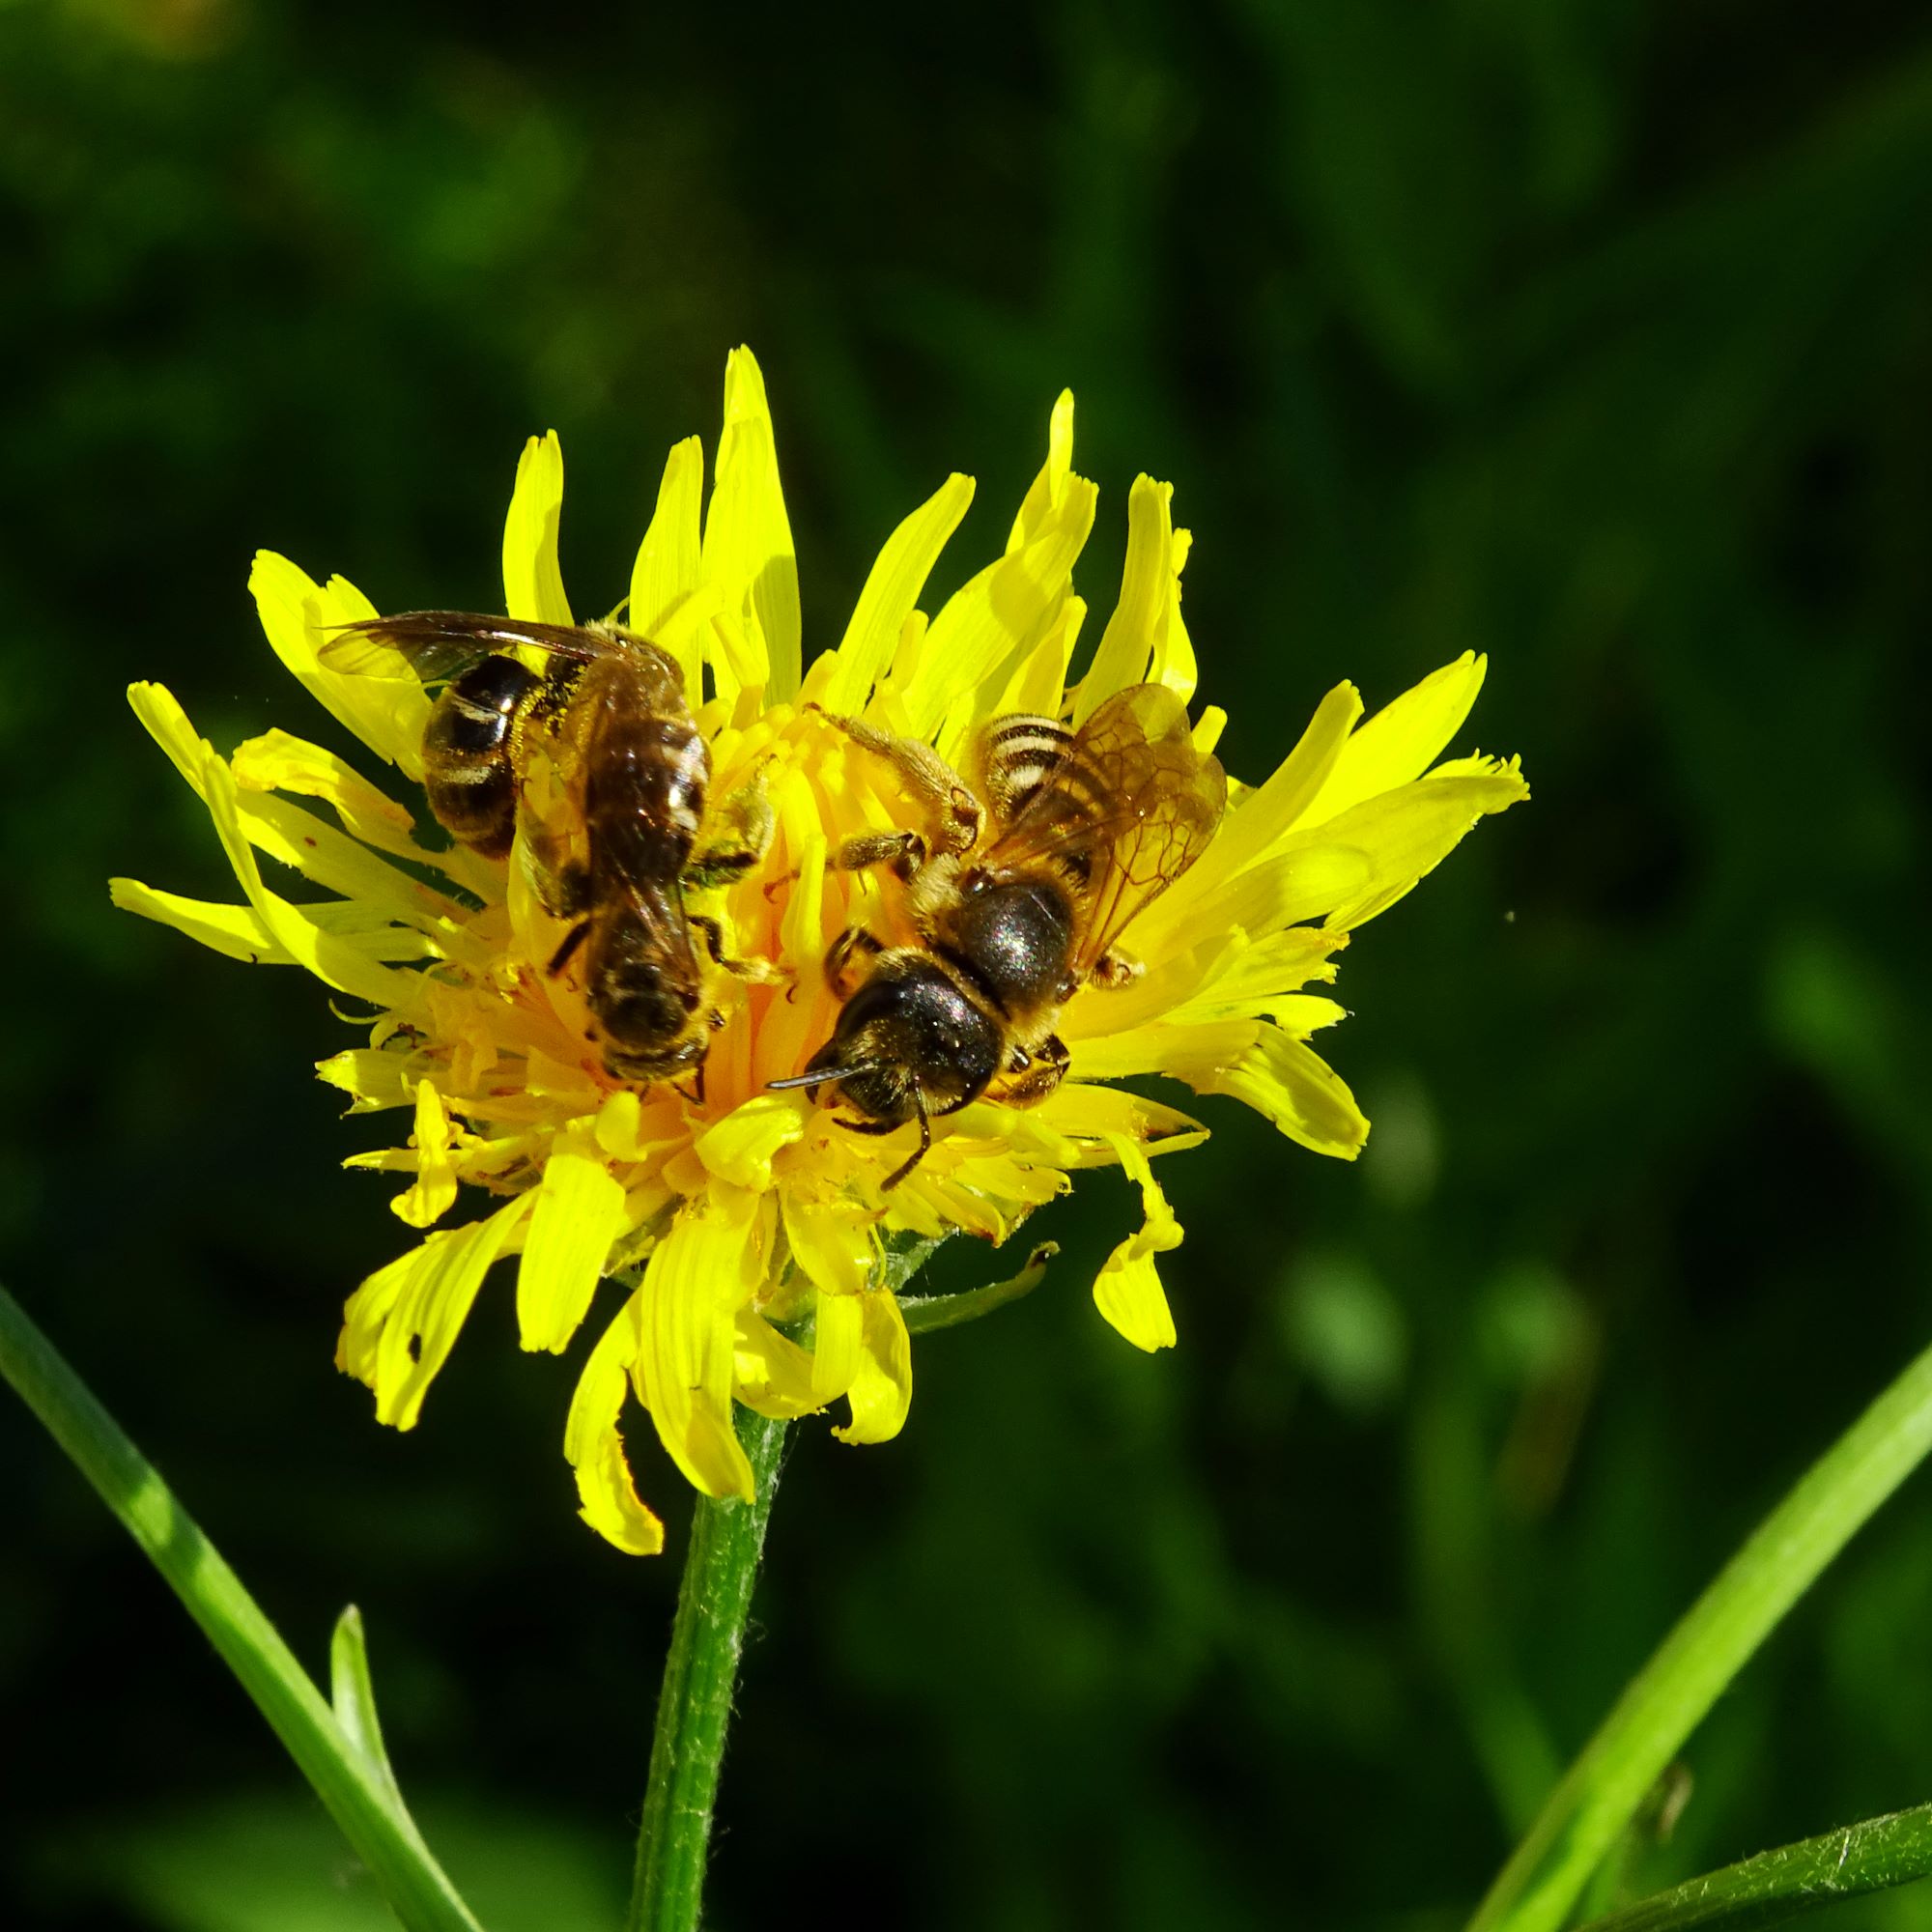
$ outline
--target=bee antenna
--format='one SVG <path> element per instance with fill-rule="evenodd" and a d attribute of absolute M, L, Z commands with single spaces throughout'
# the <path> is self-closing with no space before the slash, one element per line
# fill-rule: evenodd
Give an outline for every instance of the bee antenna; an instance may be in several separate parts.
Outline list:
<path fill-rule="evenodd" d="M 767 1091 L 781 1091 L 810 1087 L 841 1081 L 858 1074 L 872 1070 L 883 1063 L 873 1060 L 867 1060 L 838 1067 L 824 1068 L 767 1083 Z"/>

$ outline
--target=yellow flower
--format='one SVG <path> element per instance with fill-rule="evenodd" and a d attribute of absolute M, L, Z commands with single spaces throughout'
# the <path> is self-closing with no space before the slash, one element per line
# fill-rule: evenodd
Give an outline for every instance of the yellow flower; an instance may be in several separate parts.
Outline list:
<path fill-rule="evenodd" d="M 432 1233 L 362 1284 L 348 1303 L 337 1361 L 373 1389 L 382 1421 L 411 1428 L 494 1263 L 514 1254 L 522 1346 L 560 1352 L 588 1316 L 601 1279 L 622 1283 L 624 1297 L 589 1353 L 564 1431 L 585 1520 L 621 1549 L 657 1550 L 663 1529 L 635 1490 L 618 1426 L 627 1391 L 637 1393 L 678 1468 L 706 1494 L 750 1494 L 732 1403 L 789 1417 L 845 1403 L 844 1440 L 876 1443 L 901 1428 L 912 1389 L 906 1322 L 880 1266 L 886 1236 L 968 1233 L 1000 1241 L 1083 1166 L 1121 1163 L 1141 1188 L 1146 1226 L 1117 1248 L 1094 1286 L 1099 1312 L 1140 1348 L 1171 1346 L 1176 1331 L 1154 1261 L 1182 1238 L 1148 1159 L 1206 1138 L 1189 1117 L 1104 1082 L 1152 1072 L 1244 1100 L 1310 1150 L 1352 1159 L 1369 1129 L 1348 1088 L 1307 1042 L 1344 1013 L 1318 992 L 1354 928 L 1400 898 L 1482 817 L 1527 795 L 1515 763 L 1476 755 L 1435 764 L 1478 695 L 1485 661 L 1464 655 L 1368 720 L 1353 686 L 1338 685 L 1273 776 L 1234 799 L 1206 853 L 1130 929 L 1146 971 L 1132 985 L 1076 993 L 1059 1021 L 1072 1059 L 1065 1084 L 1028 1110 L 981 1100 L 935 1122 L 931 1155 L 889 1191 L 915 1130 L 861 1137 L 801 1092 L 769 1093 L 830 1038 L 839 1010 L 819 968 L 829 943 L 896 890 L 892 879 L 828 868 L 827 855 L 854 834 L 918 826 L 923 814 L 891 762 L 864 752 L 827 714 L 854 714 L 956 760 L 984 718 L 1021 710 L 1083 721 L 1113 691 L 1151 680 L 1192 700 L 1197 669 L 1179 597 L 1189 534 L 1171 526 L 1169 486 L 1135 481 L 1122 595 L 1081 679 L 1067 677 L 1087 609 L 1070 584 L 1097 493 L 1071 469 L 1072 398 L 1053 409 L 1047 457 L 999 554 L 927 619 L 921 588 L 973 497 L 971 479 L 954 475 L 887 539 L 839 642 L 803 669 L 795 560 L 762 378 L 745 349 L 729 357 L 715 487 L 701 518 L 702 449 L 695 437 L 672 449 L 629 585 L 629 623 L 676 657 L 712 756 L 714 800 L 759 775 L 776 827 L 761 866 L 709 896 L 731 953 L 784 969 L 781 983 L 729 982 L 699 1101 L 681 1085 L 617 1083 L 588 1042 L 581 985 L 546 971 L 564 928 L 539 903 L 525 867 L 451 846 L 331 752 L 275 729 L 221 757 L 158 685 L 132 688 L 135 712 L 207 807 L 243 893 L 241 904 L 200 902 L 117 879 L 114 900 L 241 960 L 299 965 L 366 1009 L 366 1039 L 319 1065 L 355 1111 L 404 1110 L 409 1143 L 352 1162 L 409 1177 L 393 1209 L 411 1228 L 431 1230 L 467 1198 L 489 1211 Z M 414 786 L 429 698 L 413 679 L 340 675 L 318 654 L 336 627 L 377 614 L 358 589 L 263 553 L 250 581 L 270 646 L 315 699 Z M 556 560 L 563 467 L 555 436 L 530 441 L 520 464 L 502 547 L 506 608 L 517 618 L 572 622 Z M 264 879 L 263 855 L 329 895 L 292 902 Z M 1209 706 L 1193 736 L 1211 749 L 1225 715 Z"/>

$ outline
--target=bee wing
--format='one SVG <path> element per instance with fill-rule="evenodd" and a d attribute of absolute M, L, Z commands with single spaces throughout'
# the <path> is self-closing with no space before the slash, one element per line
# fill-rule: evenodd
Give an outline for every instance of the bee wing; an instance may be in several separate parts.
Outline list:
<path fill-rule="evenodd" d="M 650 938 L 648 950 L 655 959 L 694 988 L 699 983 L 701 969 L 680 881 L 666 885 L 650 884 L 633 887 L 629 897 Z"/>
<path fill-rule="evenodd" d="M 656 648 L 627 633 L 551 624 L 469 612 L 431 611 L 383 616 L 342 626 L 318 653 L 329 669 L 351 675 L 397 676 L 397 656 L 426 684 L 447 680 L 481 659 L 521 646 L 569 660 L 584 662 L 624 650 L 640 649 L 661 657 Z"/>
<path fill-rule="evenodd" d="M 1072 968 L 1084 980 L 1136 916 L 1194 863 L 1210 839 L 1225 808 L 1227 781 L 1218 760 L 1195 750 L 1184 702 L 1166 687 L 1145 684 L 1122 690 L 1099 706 L 1076 735 L 1064 761 L 1062 781 L 1043 783 L 979 862 L 992 868 L 1084 854 L 1092 863 Z"/>

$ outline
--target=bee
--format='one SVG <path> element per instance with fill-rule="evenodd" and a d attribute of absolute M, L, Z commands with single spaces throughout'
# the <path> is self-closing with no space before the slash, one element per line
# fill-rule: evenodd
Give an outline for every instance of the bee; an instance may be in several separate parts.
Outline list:
<path fill-rule="evenodd" d="M 521 832 L 538 896 L 552 916 L 572 923 L 546 970 L 554 978 L 581 952 L 584 996 L 606 1072 L 618 1081 L 648 1082 L 695 1072 L 700 1084 L 711 1033 L 725 1023 L 707 991 L 694 932 L 717 966 L 757 977 L 724 954 L 719 923 L 687 912 L 685 892 L 726 884 L 755 865 L 771 833 L 761 798 L 737 797 L 728 815 L 740 843 L 700 843 L 710 779 L 709 751 L 689 711 L 679 666 L 655 644 L 611 623 L 567 626 L 453 611 L 416 611 L 350 624 L 320 652 L 334 671 L 393 676 L 398 654 L 425 684 L 442 683 L 424 728 L 424 786 L 431 811 L 456 841 L 488 858 L 506 858 Z M 545 657 L 539 671 L 508 652 L 522 648 Z"/>
<path fill-rule="evenodd" d="M 1114 948 L 1130 922 L 1192 865 L 1210 839 L 1226 806 L 1227 780 L 1217 760 L 1195 750 L 1183 700 L 1163 686 L 1143 684 L 1115 693 L 1075 731 L 1046 717 L 1009 716 L 989 721 L 974 743 L 970 785 L 923 744 L 893 738 L 852 719 L 834 720 L 857 744 L 891 759 L 928 810 L 927 831 L 868 836 L 847 842 L 833 863 L 845 870 L 889 863 L 906 884 L 905 906 L 919 944 L 888 948 L 863 926 L 842 932 L 826 956 L 826 980 L 843 1003 L 834 1035 L 799 1077 L 771 1084 L 779 1088 L 830 1086 L 856 1116 L 841 1122 L 857 1132 L 883 1134 L 917 1120 L 919 1147 L 882 1184 L 897 1186 L 931 1147 L 930 1119 L 951 1114 L 985 1094 L 1018 1107 L 1041 1101 L 1064 1078 L 1069 1054 L 1054 1031 L 1061 1009 L 1081 986 L 1126 984 L 1140 970 Z"/>

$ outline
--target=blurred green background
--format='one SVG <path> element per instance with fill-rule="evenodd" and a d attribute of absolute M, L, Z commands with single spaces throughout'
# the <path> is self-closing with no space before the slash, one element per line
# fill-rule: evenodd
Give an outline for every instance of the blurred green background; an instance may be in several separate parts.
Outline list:
<path fill-rule="evenodd" d="M 1493 658 L 1471 743 L 1523 753 L 1536 792 L 1350 949 L 1333 1054 L 1378 1125 L 1359 1167 L 1326 1164 L 1210 1099 L 1211 1148 L 1163 1171 L 1190 1237 L 1167 1267 L 1182 1346 L 1143 1359 L 1098 1322 L 1085 1286 L 1130 1213 L 1119 1177 L 1098 1176 L 1026 1230 L 1066 1250 L 1044 1291 L 994 1321 L 928 1341 L 906 1435 L 858 1452 L 807 1426 L 788 1466 L 724 1794 L 715 1918 L 740 1927 L 809 1905 L 867 1926 L 1444 1926 L 1468 1906 L 1561 1763 L 1746 1528 L 1925 1338 L 1932 1248 L 1926 840 L 1932 821 L 1932 37 L 1919 8 L 1767 0 L 1356 0 L 844 14 L 204 0 L 16 0 L 0 10 L 1 717 L 10 1016 L 0 1065 L 0 1271 L 151 1454 L 312 1662 L 341 1604 L 360 1603 L 401 1775 L 495 1932 L 615 1922 L 676 1565 L 619 1560 L 577 1522 L 558 1439 L 577 1363 L 519 1355 L 502 1295 L 486 1296 L 414 1435 L 384 1433 L 329 1359 L 344 1293 L 399 1244 L 384 1185 L 335 1168 L 371 1136 L 307 1070 L 349 1038 L 311 981 L 235 966 L 107 908 L 109 872 L 223 896 L 211 828 L 124 708 L 127 680 L 164 678 L 221 745 L 276 723 L 331 736 L 265 649 L 242 587 L 256 545 L 353 577 L 385 607 L 493 604 L 501 512 L 524 436 L 556 426 L 571 465 L 564 564 L 582 609 L 615 603 L 670 440 L 716 429 L 724 351 L 753 343 L 773 393 L 812 648 L 835 639 L 876 544 L 953 467 L 981 479 L 941 592 L 1001 543 L 1063 383 L 1079 395 L 1078 464 L 1104 491 L 1082 587 L 1111 604 L 1135 470 L 1171 478 L 1196 545 L 1186 609 L 1235 771 L 1259 776 L 1343 675 L 1378 702 L 1469 646 Z M 12 1402 L 0 1402 L 0 1923 L 331 1932 L 382 1918 L 263 1725 L 104 1513 Z M 1630 1847 L 1636 1889 L 1932 1794 L 1932 1498 L 1921 1480 L 1859 1541 L 1693 1740 L 1675 1832 Z M 1853 1909 L 1841 1925 L 1932 1925 L 1932 1888 Z M 643 1477 L 680 1547 L 689 1499 L 654 1449 Z M 959 1284 L 1010 1261 L 952 1251 Z"/>

